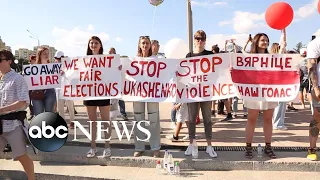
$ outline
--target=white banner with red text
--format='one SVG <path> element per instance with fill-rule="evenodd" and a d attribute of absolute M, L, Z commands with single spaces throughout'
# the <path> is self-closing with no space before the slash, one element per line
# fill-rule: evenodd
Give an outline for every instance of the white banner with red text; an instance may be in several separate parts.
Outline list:
<path fill-rule="evenodd" d="M 90 56 L 76 57 L 70 58 L 72 57 L 63 58 L 62 61 L 62 68 L 61 68 L 63 72 L 61 80 L 61 89 L 59 97 L 63 99 L 72 100 L 93 100 L 121 98 L 121 70 L 119 69 L 120 65 L 120 55 L 92 55 Z"/>
<path fill-rule="evenodd" d="M 294 100 L 297 96 L 299 91 L 300 81 L 299 68 L 298 63 L 299 65 L 300 56 L 291 54 L 276 54 L 272 55 L 256 54 L 233 54 L 231 59 L 233 68 L 231 72 L 232 80 L 238 91 L 238 97 L 245 100 L 257 101 L 280 102 L 288 102 Z"/>

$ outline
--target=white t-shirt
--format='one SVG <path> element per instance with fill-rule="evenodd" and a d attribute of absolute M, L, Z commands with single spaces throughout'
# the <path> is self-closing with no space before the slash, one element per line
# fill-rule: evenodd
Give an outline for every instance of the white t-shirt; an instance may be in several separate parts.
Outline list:
<path fill-rule="evenodd" d="M 307 57 L 308 59 L 315 58 L 316 58 L 316 59 L 320 57 L 320 37 L 317 37 L 317 38 L 310 42 L 307 47 Z M 317 73 L 318 77 L 319 77 L 320 77 L 320 62 L 319 64 L 318 62 L 317 67 Z M 318 79 L 318 83 L 320 86 L 320 78 Z"/>

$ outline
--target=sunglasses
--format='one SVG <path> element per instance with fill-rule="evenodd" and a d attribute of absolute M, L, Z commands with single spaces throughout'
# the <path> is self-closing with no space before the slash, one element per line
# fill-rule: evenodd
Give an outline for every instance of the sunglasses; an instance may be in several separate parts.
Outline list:
<path fill-rule="evenodd" d="M 139 37 L 140 39 L 145 38 L 150 39 L 150 37 L 148 36 L 141 36 Z"/>
<path fill-rule="evenodd" d="M 199 40 L 204 41 L 207 40 L 203 37 L 195 37 L 196 40 L 201 41 Z"/>

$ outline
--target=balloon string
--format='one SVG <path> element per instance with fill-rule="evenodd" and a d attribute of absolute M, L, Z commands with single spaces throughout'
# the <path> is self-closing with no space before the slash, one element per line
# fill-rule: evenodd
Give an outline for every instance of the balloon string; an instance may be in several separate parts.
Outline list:
<path fill-rule="evenodd" d="M 157 6 L 155 6 L 154 11 L 153 19 L 152 28 L 152 34 L 153 36 L 154 28 L 155 20 L 156 10 Z"/>

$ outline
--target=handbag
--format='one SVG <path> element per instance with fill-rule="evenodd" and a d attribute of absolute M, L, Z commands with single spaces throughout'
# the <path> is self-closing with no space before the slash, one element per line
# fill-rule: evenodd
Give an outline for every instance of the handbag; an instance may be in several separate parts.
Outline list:
<path fill-rule="evenodd" d="M 45 96 L 45 90 L 32 90 L 29 95 L 30 97 L 30 99 L 35 100 L 43 100 Z"/>

